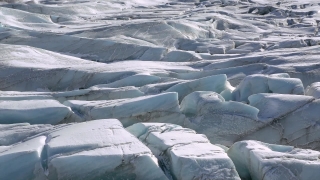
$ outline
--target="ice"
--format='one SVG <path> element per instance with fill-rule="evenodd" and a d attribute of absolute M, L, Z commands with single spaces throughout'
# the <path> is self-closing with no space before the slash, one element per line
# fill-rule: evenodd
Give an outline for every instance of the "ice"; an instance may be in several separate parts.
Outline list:
<path fill-rule="evenodd" d="M 258 115 L 259 110 L 257 108 L 238 102 L 234 102 L 232 101 L 226 102 L 222 96 L 214 92 L 204 91 L 197 91 L 199 92 L 194 92 L 188 95 L 182 100 L 181 105 L 181 110 L 189 119 L 185 124 L 186 127 L 196 130 L 199 133 L 203 133 L 209 138 L 212 143 L 215 143 L 229 146 L 233 144 L 239 138 L 247 134 L 256 130 L 265 124 L 259 120 Z"/>
<path fill-rule="evenodd" d="M 283 179 L 305 180 L 316 179 L 320 176 L 319 171 L 318 171 L 320 164 L 319 158 L 320 152 L 311 150 L 294 148 L 293 146 L 286 146 L 271 144 L 264 143 L 257 141 L 241 141 L 234 144 L 228 151 L 228 155 L 233 161 L 241 178 L 245 179 L 260 180 Z"/>
<path fill-rule="evenodd" d="M 70 91 L 68 92 L 53 92 L 52 95 L 53 97 L 61 102 L 63 102 L 67 100 L 85 100 L 89 101 L 96 100 L 112 100 L 119 99 L 132 98 L 139 97 L 144 95 L 143 91 L 142 93 L 138 88 L 132 86 L 128 86 L 119 88 L 111 88 L 103 87 L 103 85 L 97 85 L 87 89 Z"/>
<path fill-rule="evenodd" d="M 167 48 L 173 47 L 175 40 L 166 36 L 166 31 L 176 38 L 184 38 L 187 36 L 192 39 L 209 37 L 210 32 L 204 28 L 199 26 L 195 22 L 173 21 L 163 21 L 155 22 L 151 21 L 136 23 L 128 23 L 123 25 L 116 23 L 106 29 L 100 29 L 99 32 L 85 30 L 77 32 L 77 36 L 70 36 L 56 33 L 55 35 L 48 33 L 51 31 L 60 32 L 59 25 L 52 22 L 50 16 L 39 15 L 34 13 L 27 13 L 15 9 L 2 7 L 2 12 L 14 12 L 11 14 L 17 14 L 16 17 L 10 18 L 12 23 L 4 23 L 8 26 L 15 28 L 23 28 L 29 30 L 40 29 L 38 18 L 43 21 L 48 21 L 42 23 L 42 27 L 46 24 L 45 28 L 46 32 L 41 34 L 35 33 L 14 31 L 10 32 L 16 36 L 12 37 L 7 37 L 6 44 L 14 44 L 25 45 L 62 53 L 67 53 L 73 56 L 79 56 L 88 59 L 103 62 L 110 62 L 118 60 L 128 60 L 135 59 L 148 60 L 152 59 L 158 61 L 178 61 L 174 57 L 181 55 L 188 58 L 180 58 L 180 61 L 187 61 L 193 58 L 197 59 L 195 53 L 191 53 L 175 51 L 170 52 Z M 20 21 L 19 16 L 27 16 L 29 21 Z M 53 44 L 60 44 L 66 48 L 61 48 Z M 17 42 L 16 39 L 24 39 L 24 41 Z M 28 26 L 28 23 L 33 23 L 32 27 Z M 52 43 L 45 43 L 50 40 Z M 126 48 L 125 52 L 121 48 Z M 143 33 L 144 30 L 148 33 Z M 61 43 L 62 40 L 64 44 Z"/>
<path fill-rule="evenodd" d="M 152 153 L 132 135 L 126 131 L 118 120 L 111 119 L 109 120 L 104 120 L 92 121 L 85 123 L 75 124 L 67 128 L 64 128 L 49 134 L 45 148 L 45 152 L 47 159 L 48 176 L 49 179 L 91 179 L 102 178 L 129 179 L 134 178 L 141 179 L 145 178 L 150 179 L 165 179 L 165 177 L 161 170 L 152 159 Z"/>
<path fill-rule="evenodd" d="M 259 113 L 261 118 L 268 118 L 263 121 L 268 122 L 266 126 L 251 134 L 242 139 L 250 139 L 257 140 L 269 143 L 281 144 L 286 145 L 291 145 L 296 147 L 313 149 L 320 150 L 319 139 L 320 136 L 319 131 L 319 125 L 320 119 L 318 115 L 317 110 L 320 106 L 319 100 L 316 100 L 309 96 L 289 95 L 263 95 L 260 94 L 252 96 L 258 96 L 262 97 L 255 106 L 260 109 Z"/>
<path fill-rule="evenodd" d="M 74 124 L 68 124 L 63 126 L 47 127 L 38 125 L 39 131 L 35 132 L 36 126 L 26 124 L 8 125 L 2 125 L 1 127 L 4 131 L 6 135 L 0 134 L 1 139 L 7 137 L 10 133 L 12 137 L 18 133 L 12 133 L 12 129 L 21 130 L 31 130 L 29 134 L 23 131 L 18 135 L 28 137 L 28 139 L 24 139 L 17 143 L 18 139 L 5 143 L 9 146 L 1 146 L 0 151 L 0 175 L 1 179 L 36 179 L 40 180 L 63 179 L 157 179 L 167 179 L 155 160 L 150 150 L 137 139 L 123 128 L 122 124 L 117 119 L 107 119 Z"/>
<path fill-rule="evenodd" d="M 150 84 L 140 87 L 139 89 L 146 94 L 157 94 L 163 92 L 173 86 L 183 82 L 190 82 L 190 79 L 189 81 L 179 80 L 172 80 L 174 81 L 160 83 L 154 84 Z"/>
<path fill-rule="evenodd" d="M 67 100 L 112 100 L 117 99 L 130 98 L 139 97 L 145 95 L 138 88 L 131 86 L 124 87 L 118 88 L 114 88 L 102 87 L 105 85 L 97 85 L 86 89 L 75 90 L 71 91 L 57 92 L 31 92 L 9 91 L 0 91 L 0 100 L 8 100 L 12 101 L 27 100 L 51 99 L 55 99 L 62 103 Z"/>
<path fill-rule="evenodd" d="M 231 3 L 219 1 L 195 3 L 185 2 L 170 2 L 166 4 L 159 1 L 155 3 L 145 2 L 134 3 L 126 1 L 96 2 L 57 1 L 53 2 L 39 1 L 35 3 L 18 0 L 16 4 L 1 2 L 1 13 L 3 30 L 0 37 L 2 59 L 1 66 L 7 67 L 2 70 L 0 90 L 35 90 L 39 88 L 55 91 L 82 89 L 98 84 L 127 85 L 126 83 L 136 86 L 147 85 L 151 83 L 160 83 L 156 80 L 169 77 L 179 80 L 195 80 L 209 76 L 221 74 L 226 74 L 232 86 L 237 86 L 245 75 L 260 74 L 287 73 L 294 78 L 300 78 L 305 87 L 319 79 L 317 62 L 319 38 L 317 36 L 317 4 L 313 6 L 289 1 L 280 6 L 273 2 L 245 2 L 243 8 L 238 8 L 244 4 L 235 1 Z M 132 79 L 146 73 L 145 80 L 128 82 Z M 301 5 L 303 8 L 290 9 Z M 296 18 L 307 16 L 300 21 Z M 289 10 L 289 14 L 283 13 Z"/>
<path fill-rule="evenodd" d="M 159 163 L 169 178 L 180 180 L 203 179 L 240 179 L 231 160 L 229 158 L 223 149 L 217 146 L 210 144 L 209 140 L 203 134 L 196 134 L 196 132 L 190 129 L 184 128 L 180 126 L 172 124 L 158 123 L 138 123 L 128 127 L 126 129 L 137 137 L 150 148 L 153 154 L 157 156 Z"/>
<path fill-rule="evenodd" d="M 195 91 L 213 91 L 219 93 L 223 91 L 226 88 L 227 84 L 227 79 L 226 75 L 220 74 L 222 75 L 211 76 L 203 78 L 198 79 L 193 81 L 185 82 L 180 83 L 173 86 L 166 90 L 165 92 L 177 92 L 179 96 L 179 101 L 183 101 L 181 100 L 187 95 Z"/>
<path fill-rule="evenodd" d="M 316 82 L 312 84 L 306 88 L 306 95 L 313 96 L 315 98 L 319 99 L 320 97 L 320 82 Z"/>
<path fill-rule="evenodd" d="M 196 61 L 201 59 L 201 58 L 197 53 L 193 52 L 185 51 L 180 51 L 176 50 L 174 51 L 170 51 L 162 60 L 170 62 L 179 62 L 192 61 Z"/>
<path fill-rule="evenodd" d="M 0 146 L 5 146 L 17 143 L 25 140 L 29 137 L 45 132 L 54 128 L 53 127 L 52 125 L 45 124 L 44 126 L 43 124 L 37 125 L 31 125 L 27 123 L 18 123 L 20 124 L 0 125 Z"/>
<path fill-rule="evenodd" d="M 227 81 L 226 85 L 225 90 L 224 90 L 219 94 L 226 100 L 224 101 L 228 101 L 232 100 L 232 92 L 233 92 L 235 88 Z"/>
<path fill-rule="evenodd" d="M 320 53 L 320 5 L 319 0 L 267 0 L 110 0 L 106 1 L 94 0 L 0 0 L 0 153 L 41 137 L 47 138 L 40 159 L 34 157 L 25 172 L 33 170 L 28 179 L 42 180 L 49 179 L 156 179 L 165 178 L 151 153 L 143 154 L 145 147 L 136 149 L 127 144 L 119 146 L 102 146 L 108 139 L 104 134 L 91 137 L 91 121 L 107 118 L 118 118 L 125 128 L 139 122 L 158 123 L 172 123 L 205 135 L 210 142 L 226 151 L 233 143 L 243 140 L 258 140 L 265 143 L 286 145 L 316 150 L 320 150 L 319 95 L 318 84 L 320 77 L 319 57 Z M 197 155 L 198 147 L 207 149 L 199 145 L 188 144 L 181 150 L 175 149 L 174 154 L 181 156 L 188 154 Z M 74 122 L 80 123 L 86 120 L 88 127 L 73 131 Z M 141 156 L 123 166 L 122 157 L 123 153 L 127 157 Z M 161 137 L 174 132 L 159 133 L 159 141 L 152 139 L 152 144 L 171 143 L 167 141 L 160 141 Z M 189 178 L 194 171 L 183 170 L 180 179 Z M 201 136 L 189 132 L 184 140 L 194 140 Z M 161 164 L 164 171 L 169 175 L 166 166 Z M 83 132 L 76 134 L 79 138 L 71 135 L 76 131 Z M 153 172 L 161 172 L 153 178 Z M 119 135 L 113 139 L 121 141 Z M 181 169 L 185 168 L 181 165 L 175 165 Z M 207 179 L 206 175 L 198 179 Z"/>
<path fill-rule="evenodd" d="M 134 86 L 139 87 L 147 84 L 156 83 L 160 81 L 162 79 L 159 77 L 146 74 L 138 74 L 136 75 L 130 76 L 114 82 L 109 84 L 104 85 L 106 87 L 115 88 L 129 86 Z M 100 87 L 103 86 L 103 85 L 99 85 Z"/>
<path fill-rule="evenodd" d="M 3 101 L 13 101 L 30 100 L 51 100 L 55 99 L 50 95 L 52 94 L 48 93 L 44 92 L 45 93 L 39 92 L 29 92 L 11 91 L 0 91 L 0 100 Z"/>
<path fill-rule="evenodd" d="M 252 75 L 248 76 L 242 80 L 242 81 L 236 88 L 232 93 L 232 100 L 248 102 L 248 97 L 253 94 L 262 93 L 272 93 L 289 94 L 293 94 L 304 95 L 304 88 L 302 83 L 300 79 L 294 78 L 282 77 L 280 77 L 284 75 L 282 74 L 279 75 L 275 74 L 270 76 L 262 75 Z"/>
<path fill-rule="evenodd" d="M 0 179 L 11 179 L 20 180 L 31 179 L 35 179 L 36 173 L 39 177 L 45 173 L 43 172 L 41 174 L 41 154 L 43 147 L 45 144 L 46 136 L 41 136 L 36 138 L 3 150 L 0 150 Z"/>
<path fill-rule="evenodd" d="M 164 94 L 146 96 L 129 99 L 123 99 L 108 101 L 79 101 L 75 100 L 67 101 L 64 104 L 71 107 L 72 110 L 76 112 L 85 120 L 99 119 L 110 118 L 116 118 L 120 120 L 122 124 L 126 127 L 138 122 L 144 122 L 148 121 L 155 122 L 168 122 L 178 124 L 183 124 L 185 120 L 185 116 L 180 112 L 177 93 L 162 93 Z"/>
<path fill-rule="evenodd" d="M 259 109 L 259 113 L 258 116 L 262 119 L 266 120 L 267 121 L 271 119 L 278 119 L 282 117 L 285 117 L 287 114 L 292 112 L 313 101 L 315 99 L 309 96 L 296 95 L 274 94 L 260 93 L 262 94 L 255 94 L 251 96 L 248 98 L 251 106 L 253 106 Z"/>
<path fill-rule="evenodd" d="M 46 100 L 32 100 L 10 101 L 0 101 L 0 123 L 3 124 L 24 123 L 37 124 L 58 124 L 64 122 L 73 122 L 81 120 L 78 116 L 73 113 L 69 107 L 63 105 L 57 101 L 48 99 Z"/>
<path fill-rule="evenodd" d="M 282 94 L 272 94 L 262 93 L 249 96 L 250 105 L 237 102 L 229 101 L 225 101 L 221 95 L 213 92 L 205 91 L 194 92 L 185 97 L 182 102 L 180 107 L 182 112 L 188 119 L 184 125 L 188 127 L 206 135 L 212 143 L 221 144 L 227 146 L 231 146 L 234 142 L 245 139 L 252 140 L 257 140 L 269 143 L 291 145 L 302 148 L 307 148 L 319 150 L 320 147 L 318 142 L 320 135 L 318 132 L 320 120 L 316 109 L 319 108 L 319 101 L 310 96 Z"/>
<path fill-rule="evenodd" d="M 4 61 L 0 61 L 0 65 L 7 67 L 1 70 L 0 76 L 2 80 L 0 83 L 0 90 L 7 91 L 35 91 L 38 89 L 44 89 L 52 91 L 61 91 L 82 89 L 101 84 L 109 84 L 134 75 L 143 74 L 150 74 L 149 76 L 145 75 L 149 80 L 151 78 L 152 81 L 145 81 L 148 82 L 154 82 L 152 79 L 157 78 L 155 74 L 161 76 L 168 77 L 177 72 L 181 72 L 198 71 L 186 65 L 180 64 L 174 64 L 169 62 L 135 61 L 129 61 L 115 62 L 111 64 L 107 64 L 89 61 L 78 58 L 52 52 L 41 49 L 26 46 L 8 45 L 0 44 L 0 52 Z M 133 62 L 136 66 L 131 66 Z"/>
<path fill-rule="evenodd" d="M 207 109 L 205 109 L 206 104 L 209 103 L 215 104 L 218 103 L 224 102 L 224 98 L 220 95 L 214 92 L 210 91 L 198 91 L 191 93 L 185 97 L 181 103 L 181 104 L 180 108 L 183 113 L 189 116 L 194 116 L 203 112 L 207 111 Z"/>

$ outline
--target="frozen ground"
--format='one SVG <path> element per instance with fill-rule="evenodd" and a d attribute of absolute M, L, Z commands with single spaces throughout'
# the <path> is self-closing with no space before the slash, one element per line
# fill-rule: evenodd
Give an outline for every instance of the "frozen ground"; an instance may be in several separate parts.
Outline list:
<path fill-rule="evenodd" d="M 256 180 L 299 179 L 314 179 L 318 178 L 320 141 L 320 33 L 320 2 L 315 0 L 129 0 L 87 1 L 83 0 L 0 0 L 0 179 L 132 179 L 251 179 Z"/>

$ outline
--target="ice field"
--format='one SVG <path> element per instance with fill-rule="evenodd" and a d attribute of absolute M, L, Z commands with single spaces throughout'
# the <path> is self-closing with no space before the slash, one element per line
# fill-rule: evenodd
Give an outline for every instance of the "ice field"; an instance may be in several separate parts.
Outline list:
<path fill-rule="evenodd" d="M 317 180 L 320 176 L 320 1 L 314 0 L 127 0 L 0 0 L 0 180 L 204 180 Z"/>

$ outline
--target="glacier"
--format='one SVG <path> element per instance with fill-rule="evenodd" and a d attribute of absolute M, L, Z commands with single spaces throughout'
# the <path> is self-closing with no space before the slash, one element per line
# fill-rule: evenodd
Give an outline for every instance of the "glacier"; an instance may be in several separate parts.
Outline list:
<path fill-rule="evenodd" d="M 167 174 L 170 179 L 184 180 L 201 179 L 213 179 L 240 180 L 238 174 L 235 170 L 235 166 L 226 153 L 221 147 L 210 144 L 208 139 L 203 134 L 197 134 L 193 130 L 172 124 L 158 123 L 138 123 L 125 128 L 151 149 L 153 153 L 158 159 L 159 163 Z"/>
<path fill-rule="evenodd" d="M 7 124 L 20 123 L 27 122 L 31 124 L 56 124 L 64 122 L 76 122 L 81 120 L 71 109 L 71 108 L 64 105 L 55 100 L 47 99 L 42 99 L 38 100 L 31 100 L 9 101 L 0 101 L 0 124 Z"/>
<path fill-rule="evenodd" d="M 313 83 L 309 86 L 306 88 L 306 95 L 313 96 L 315 98 L 319 99 L 320 97 L 320 83 L 318 82 L 314 82 L 316 83 Z"/>
<path fill-rule="evenodd" d="M 320 72 L 319 58 L 320 46 L 320 3 L 316 0 L 301 1 L 297 0 L 152 0 L 110 0 L 106 1 L 60 0 L 0 0 L 0 179 L 60 180 L 75 179 L 134 179 L 141 180 L 212 179 L 216 180 L 235 179 L 269 180 L 286 179 L 317 179 L 319 175 L 320 123 Z"/>
<path fill-rule="evenodd" d="M 10 125 L 2 125 L 2 131 L 0 139 L 2 139 L 14 136 L 13 128 L 27 131 L 30 134 L 21 135 L 20 142 L 13 142 L 18 139 L 15 139 L 10 142 L 1 143 L 0 156 L 0 179 L 44 179 L 52 180 L 55 179 L 95 179 L 99 178 L 108 179 L 166 179 L 166 177 L 158 165 L 151 151 L 132 135 L 123 128 L 121 123 L 115 119 L 106 119 L 75 124 L 70 124 L 54 126 L 38 126 L 38 131 L 34 131 L 35 125 L 24 124 Z"/>
<path fill-rule="evenodd" d="M 260 180 L 279 179 L 296 179 L 298 180 L 317 179 L 319 175 L 316 169 L 318 169 L 320 165 L 319 162 L 319 151 L 308 150 L 304 149 L 295 148 L 292 146 L 286 146 L 263 143 L 258 141 L 247 140 L 249 141 L 241 141 L 236 143 L 228 150 L 228 154 L 235 164 L 241 178 L 246 179 Z"/>
<path fill-rule="evenodd" d="M 209 138 L 212 143 L 216 143 L 228 146 L 232 145 L 236 140 L 245 135 L 251 132 L 253 132 L 264 124 L 258 117 L 259 110 L 257 108 L 238 102 L 229 101 L 225 101 L 222 96 L 214 92 L 198 91 L 190 94 L 184 98 L 181 104 L 181 111 L 186 114 L 189 119 L 185 121 L 185 126 L 204 134 Z"/>
<path fill-rule="evenodd" d="M 120 120 L 125 127 L 129 126 L 135 123 L 140 122 L 152 121 L 157 122 L 171 122 L 177 124 L 183 124 L 185 120 L 185 116 L 180 112 L 177 93 L 162 93 L 164 94 L 146 96 L 129 99 L 120 99 L 108 101 L 79 101 L 75 100 L 65 101 L 64 105 L 68 106 L 81 117 L 84 121 L 88 120 L 97 119 L 116 118 Z"/>

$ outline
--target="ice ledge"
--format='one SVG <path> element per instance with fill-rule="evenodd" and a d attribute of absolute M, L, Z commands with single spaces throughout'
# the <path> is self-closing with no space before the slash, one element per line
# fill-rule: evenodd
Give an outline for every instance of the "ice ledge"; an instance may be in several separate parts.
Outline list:
<path fill-rule="evenodd" d="M 190 129 L 184 128 L 178 125 L 161 123 L 138 123 L 126 128 L 127 130 L 137 137 L 146 145 L 150 148 L 152 152 L 158 159 L 160 165 L 169 179 L 185 180 L 200 179 L 215 179 L 236 180 L 240 180 L 233 164 L 223 149 L 218 146 L 212 145 L 206 137 L 205 135 L 200 134 L 196 134 L 196 132 Z"/>

